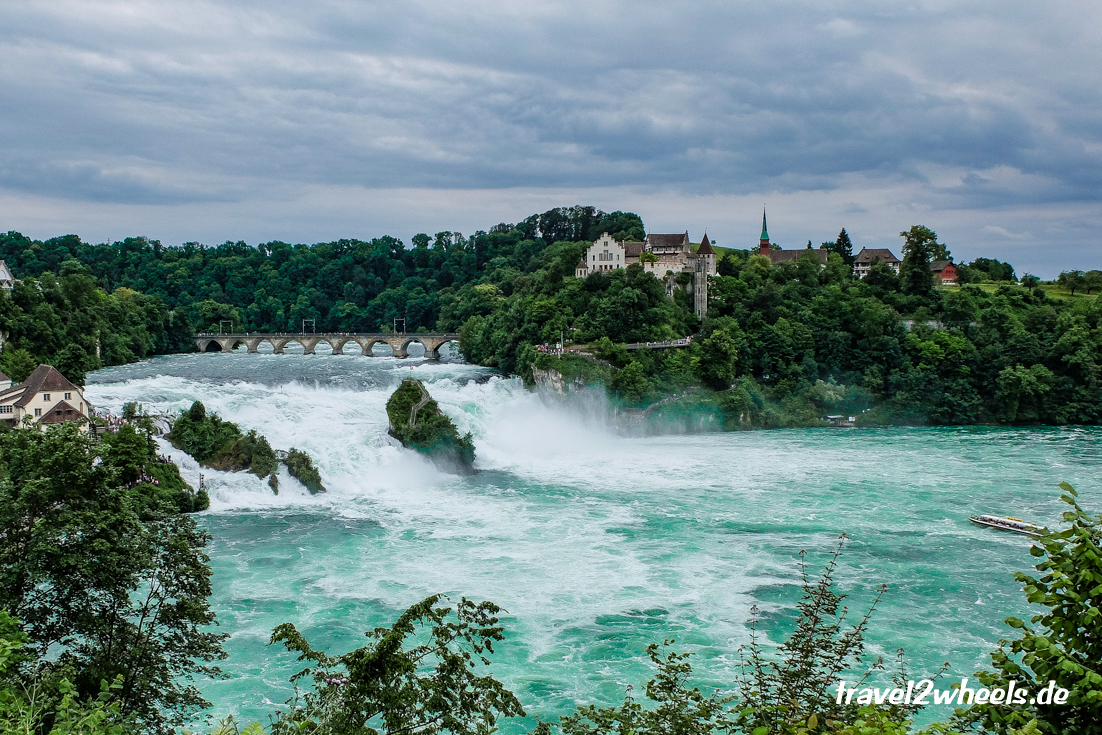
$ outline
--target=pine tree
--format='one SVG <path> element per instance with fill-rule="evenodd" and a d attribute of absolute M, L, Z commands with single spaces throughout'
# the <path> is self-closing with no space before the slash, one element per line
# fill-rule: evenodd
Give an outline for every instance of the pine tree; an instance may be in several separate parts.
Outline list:
<path fill-rule="evenodd" d="M 841 254 L 847 265 L 853 265 L 855 258 L 852 251 L 852 243 L 850 237 L 844 228 L 842 228 L 836 241 L 835 252 Z"/>

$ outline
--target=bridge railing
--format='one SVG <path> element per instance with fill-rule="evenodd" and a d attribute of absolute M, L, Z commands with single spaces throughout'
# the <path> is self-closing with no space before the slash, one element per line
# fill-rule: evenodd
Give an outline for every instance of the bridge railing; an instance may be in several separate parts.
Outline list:
<path fill-rule="evenodd" d="M 458 339 L 459 335 L 455 333 L 375 333 L 341 332 L 281 333 L 259 333 L 243 332 L 241 333 L 196 333 L 192 338 L 269 338 L 334 337 L 356 337 L 389 338 L 407 337 L 411 338 L 424 337 L 441 338 L 446 337 Z"/>

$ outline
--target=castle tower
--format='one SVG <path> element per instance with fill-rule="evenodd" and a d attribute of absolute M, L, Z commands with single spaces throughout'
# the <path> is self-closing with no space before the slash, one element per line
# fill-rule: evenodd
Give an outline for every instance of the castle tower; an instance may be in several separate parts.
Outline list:
<path fill-rule="evenodd" d="M 705 272 L 709 275 L 716 275 L 716 268 L 717 264 L 716 260 L 717 256 L 706 233 L 705 233 L 701 243 L 697 251 L 697 256 L 704 259 L 705 267 Z"/>
<path fill-rule="evenodd" d="M 767 230 L 765 209 L 763 206 L 763 221 L 762 230 L 759 243 L 759 253 L 767 256 L 771 248 L 770 245 L 769 236 Z"/>
<path fill-rule="evenodd" d="M 697 316 L 702 319 L 708 314 L 709 277 L 716 275 L 716 254 L 706 234 L 705 234 L 692 262 L 695 264 L 693 276 L 693 289 L 694 311 Z"/>

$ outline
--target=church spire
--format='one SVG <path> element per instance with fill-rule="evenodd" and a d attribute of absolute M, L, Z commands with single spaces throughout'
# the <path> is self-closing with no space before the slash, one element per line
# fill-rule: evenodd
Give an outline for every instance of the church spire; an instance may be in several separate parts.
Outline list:
<path fill-rule="evenodd" d="M 760 235 L 759 250 L 762 252 L 768 252 L 770 248 L 769 236 L 767 231 L 766 216 L 765 209 L 763 205 L 763 220 L 761 236 Z"/>

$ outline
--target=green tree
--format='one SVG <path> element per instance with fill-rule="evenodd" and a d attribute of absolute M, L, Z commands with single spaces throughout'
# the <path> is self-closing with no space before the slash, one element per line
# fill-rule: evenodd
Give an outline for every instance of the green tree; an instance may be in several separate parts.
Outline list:
<path fill-rule="evenodd" d="M 120 679 L 115 700 L 123 717 L 133 717 L 149 730 L 168 733 L 208 704 L 190 678 L 220 674 L 210 663 L 224 657 L 220 642 L 226 637 L 208 630 L 215 618 L 208 606 L 210 569 L 204 549 L 210 538 L 188 517 L 171 508 L 145 505 L 139 517 L 134 499 L 120 486 L 117 467 L 97 455 L 98 447 L 73 423 L 45 430 L 19 429 L 0 436 L 0 458 L 7 475 L 0 485 L 0 527 L 6 530 L 5 544 L 0 545 L 0 605 L 22 619 L 31 640 L 26 652 L 38 659 L 39 673 L 72 671 L 76 696 L 87 699 L 98 695 L 101 680 Z"/>
<path fill-rule="evenodd" d="M 741 260 L 728 252 L 717 262 L 717 274 L 721 276 L 730 277 L 737 276 L 742 264 Z"/>
<path fill-rule="evenodd" d="M 1041 576 L 1016 573 L 1029 603 L 1043 608 L 1027 623 L 1016 617 L 1006 618 L 1007 625 L 1020 632 L 1017 639 L 1001 641 L 1001 647 L 992 654 L 993 672 L 980 672 L 976 675 L 987 688 L 1004 687 L 1011 681 L 1032 692 L 1039 692 L 1051 682 L 1070 693 L 1066 703 L 1034 703 L 1006 705 L 975 705 L 962 714 L 965 721 L 978 722 L 988 732 L 1009 733 L 1036 720 L 1035 730 L 1046 735 L 1097 735 L 1102 729 L 1102 617 L 1102 515 L 1090 515 L 1079 506 L 1075 489 L 1067 483 L 1061 483 L 1061 499 L 1072 508 L 1063 517 L 1070 525 L 1066 529 L 1041 535 L 1029 552 L 1040 559 L 1035 567 Z"/>
<path fill-rule="evenodd" d="M 905 294 L 920 296 L 928 296 L 934 290 L 934 277 L 930 267 L 932 262 L 941 258 L 937 257 L 939 253 L 944 253 L 944 246 L 938 244 L 936 233 L 921 225 L 915 225 L 908 231 L 899 234 L 906 239 L 903 249 L 904 255 L 899 274 L 901 289 Z"/>
<path fill-rule="evenodd" d="M 70 343 L 59 352 L 52 362 L 53 366 L 75 385 L 84 386 L 87 373 L 99 367 L 98 361 L 79 344 L 75 343 Z"/>
<path fill-rule="evenodd" d="M 825 267 L 821 275 L 822 281 L 827 284 L 831 284 L 842 285 L 852 277 L 852 267 L 846 263 L 842 256 L 837 253 L 830 253 Z"/>
<path fill-rule="evenodd" d="M 851 239 L 846 230 L 843 227 L 836 240 L 831 242 L 824 242 L 823 245 L 827 250 L 833 253 L 837 253 L 843 260 L 845 264 L 851 266 L 855 261 L 855 257 L 853 253 L 853 247 Z"/>
<path fill-rule="evenodd" d="M 1084 275 L 1081 271 L 1075 270 L 1065 271 L 1060 273 L 1057 279 L 1057 284 L 1070 292 L 1073 296 L 1075 291 L 1084 288 Z"/>
<path fill-rule="evenodd" d="M 1043 396 L 1051 390 L 1054 377 L 1053 373 L 1044 365 L 1036 364 L 1027 368 L 1021 365 L 1010 366 L 1003 369 L 998 376 L 998 390 L 995 398 L 1002 406 L 1002 418 L 1011 423 L 1017 420 L 1036 421 L 1042 417 L 1042 411 L 1039 402 Z"/>
<path fill-rule="evenodd" d="M 875 258 L 862 282 L 875 290 L 878 296 L 882 296 L 900 289 L 900 277 L 888 265 L 878 258 Z"/>
<path fill-rule="evenodd" d="M 1082 288 L 1089 294 L 1095 291 L 1102 290 L 1102 271 L 1096 270 L 1089 270 L 1082 276 Z"/>
<path fill-rule="evenodd" d="M 593 232 L 599 237 L 603 232 L 608 232 L 616 241 L 643 241 L 645 237 L 645 230 L 641 218 L 635 213 L 616 211 L 602 217 Z"/>
<path fill-rule="evenodd" d="M 506 638 L 498 618 L 500 608 L 489 602 L 476 603 L 463 598 L 454 608 L 443 605 L 444 598 L 436 594 L 407 609 L 391 627 L 380 627 L 368 632 L 369 645 L 337 657 L 314 650 L 291 623 L 277 626 L 270 641 L 282 644 L 310 666 L 291 678 L 296 690 L 287 710 L 278 712 L 272 727 L 272 735 L 371 733 L 382 735 L 486 735 L 494 731 L 499 718 L 525 716 L 519 700 L 487 670 L 496 646 Z"/>
<path fill-rule="evenodd" d="M 564 735 L 607 735 L 613 733 L 640 735 L 710 735 L 727 730 L 727 700 L 715 693 L 707 697 L 697 688 L 688 688 L 693 669 L 687 660 L 690 655 L 671 651 L 663 657 L 657 644 L 647 646 L 647 654 L 657 670 L 656 676 L 649 681 L 645 688 L 645 698 L 654 704 L 646 708 L 628 692 L 622 705 L 603 708 L 592 706 L 579 707 L 576 712 L 562 719 L 561 728 Z M 667 647 L 673 644 L 674 640 L 665 640 L 662 646 Z"/>
<path fill-rule="evenodd" d="M 842 604 L 845 597 L 835 589 L 833 576 L 846 539 L 843 534 L 830 560 L 817 578 L 811 578 L 802 559 L 800 564 L 802 595 L 797 607 L 799 612 L 794 629 L 771 657 L 759 643 L 755 625 L 751 627 L 751 643 L 744 647 L 741 672 L 736 681 L 737 715 L 736 724 L 740 731 L 758 733 L 795 733 L 802 724 L 810 732 L 816 732 L 818 723 L 852 723 L 861 717 L 861 705 L 852 701 L 839 702 L 830 690 L 836 687 L 840 677 L 859 684 L 884 667 L 880 658 L 870 659 L 865 652 L 864 635 L 871 617 L 886 587 L 881 586 L 874 601 L 865 614 L 851 624 L 847 619 L 847 610 Z M 888 703 L 878 708 L 890 722 L 902 722 L 919 707 Z M 904 686 L 905 672 L 901 659 L 894 677 L 897 686 Z"/>
<path fill-rule="evenodd" d="M 736 323 L 713 329 L 711 334 L 701 341 L 698 369 L 701 378 L 708 386 L 718 390 L 725 390 L 731 387 L 737 378 L 739 366 L 739 344 L 743 337 Z"/>
<path fill-rule="evenodd" d="M 611 387 L 625 399 L 630 402 L 640 402 L 653 389 L 653 385 L 648 378 L 642 364 L 633 361 L 614 374 L 611 381 Z"/>
<path fill-rule="evenodd" d="M 39 363 L 27 350 L 20 348 L 11 348 L 6 345 L 0 356 L 0 369 L 11 378 L 14 383 L 19 383 L 25 380 L 37 367 Z"/>
<path fill-rule="evenodd" d="M 65 677 L 46 677 L 21 675 L 17 667 L 27 659 L 23 651 L 29 640 L 20 628 L 19 621 L 13 618 L 5 610 L 0 610 L 0 732 L 13 735 L 122 735 L 130 729 L 124 726 L 118 703 L 112 697 L 121 685 L 117 679 L 113 686 L 104 681 L 100 693 L 93 699 L 79 700 L 71 682 Z"/>
<path fill-rule="evenodd" d="M 118 470 L 118 478 L 123 484 L 135 483 L 143 472 L 148 461 L 155 454 L 156 446 L 151 437 L 138 432 L 131 423 L 121 426 L 118 431 L 104 437 L 103 450 L 104 460 Z"/>

